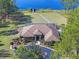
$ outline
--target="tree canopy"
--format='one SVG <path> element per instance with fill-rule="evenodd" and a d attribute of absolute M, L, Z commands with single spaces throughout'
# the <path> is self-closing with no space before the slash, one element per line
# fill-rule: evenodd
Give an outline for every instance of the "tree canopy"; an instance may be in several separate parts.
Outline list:
<path fill-rule="evenodd" d="M 55 47 L 59 54 L 61 52 L 62 55 L 67 56 L 77 56 L 78 58 L 79 51 L 77 54 L 77 52 L 79 48 L 79 10 L 77 7 L 76 10 L 75 8 L 73 12 L 73 9 L 70 13 L 72 14 L 68 15 L 68 22 L 66 26 L 64 26 L 63 30 L 60 36 L 61 36 L 61 40 L 59 44 L 58 42 L 55 46 Z M 72 58 L 71 57 L 71 59 L 72 59 Z"/>

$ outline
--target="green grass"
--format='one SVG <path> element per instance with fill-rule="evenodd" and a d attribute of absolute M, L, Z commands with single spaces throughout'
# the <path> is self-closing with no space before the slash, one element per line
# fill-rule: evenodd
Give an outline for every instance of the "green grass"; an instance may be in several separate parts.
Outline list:
<path fill-rule="evenodd" d="M 58 13 L 55 11 L 46 12 L 48 11 L 44 12 L 29 13 L 25 12 L 24 14 L 26 15 L 30 15 L 32 17 L 31 21 L 33 22 L 31 23 L 49 23 L 43 19 L 43 18 L 38 15 L 39 14 L 40 14 L 50 21 L 50 23 L 56 23 L 58 25 L 67 24 L 67 17 L 66 19 L 67 16 L 65 14 L 63 15 L 59 13 Z"/>
<path fill-rule="evenodd" d="M 50 12 L 52 13 L 41 13 L 43 16 L 47 18 L 50 22 L 55 23 L 58 25 L 66 24 L 67 22 L 67 18 L 66 18 L 60 14 L 59 14 L 55 12 Z"/>
<path fill-rule="evenodd" d="M 11 57 L 2 57 L 6 59 L 8 58 L 9 59 L 13 59 L 11 50 L 10 49 L 10 44 L 11 40 L 16 36 L 14 35 L 9 35 L 9 36 L 1 34 L 1 32 L 10 30 L 15 29 L 14 25 L 9 25 L 9 27 L 4 27 L 0 28 L 0 52 L 1 54 L 5 54 L 6 52 L 2 52 L 2 50 L 5 50 L 6 51 L 6 49 L 8 54 L 9 52 L 10 56 Z"/>
<path fill-rule="evenodd" d="M 0 45 L 0 49 L 4 49 L 3 48 L 9 49 L 9 44 L 11 40 L 12 36 L 1 35 L 0 33 L 0 42 L 1 40 L 0 44 L 1 43 L 5 45 L 1 46 Z M 8 26 L 10 27 L 6 27 L 0 28 L 0 32 L 4 31 L 8 31 L 9 30 L 14 29 L 12 25 Z"/>
<path fill-rule="evenodd" d="M 33 20 L 32 18 L 32 23 L 48 23 L 38 15 L 36 14 L 32 14 Z"/>

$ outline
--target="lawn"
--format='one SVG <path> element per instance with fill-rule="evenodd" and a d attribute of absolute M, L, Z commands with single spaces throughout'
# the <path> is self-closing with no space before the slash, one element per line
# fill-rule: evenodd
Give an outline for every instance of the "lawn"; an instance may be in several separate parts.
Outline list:
<path fill-rule="evenodd" d="M 29 13 L 25 11 L 25 12 L 23 12 L 25 15 L 31 15 L 32 18 L 31 21 L 32 21 L 32 23 L 54 23 L 58 25 L 67 24 L 67 18 L 64 15 L 61 15 L 60 13 L 57 13 L 56 11 L 50 11 L 50 12 L 46 12 L 46 11 L 45 12 L 42 12 L 40 11 L 40 12 L 36 12 L 36 13 Z M 40 16 L 40 15 L 42 15 Z M 46 20 L 48 20 L 46 21 Z M 50 21 L 48 22 L 48 21 Z M 42 16 L 42 17 L 41 17 Z"/>
<path fill-rule="evenodd" d="M 0 44 L 3 43 L 4 43 L 4 45 L 0 47 L 0 49 L 6 48 L 7 50 L 9 47 L 9 43 L 12 38 L 13 35 L 8 35 L 10 36 L 6 35 L 8 33 L 5 33 L 9 30 L 10 30 L 14 29 L 12 25 L 8 26 L 10 27 L 6 27 L 0 28 L 0 42 L 1 40 Z"/>
<path fill-rule="evenodd" d="M 52 23 L 54 23 L 58 25 L 67 24 L 67 18 L 64 16 L 58 13 L 54 12 L 50 12 L 48 13 L 39 13 L 42 15 Z"/>
<path fill-rule="evenodd" d="M 15 38 L 15 35 L 6 35 L 10 33 L 8 32 L 7 31 L 14 29 L 15 29 L 14 25 L 10 25 L 6 27 L 1 27 L 0 30 L 0 58 L 7 59 L 12 59 L 11 56 L 12 58 L 12 53 L 9 47 L 10 47 L 10 41 L 11 41 L 14 36 Z"/>

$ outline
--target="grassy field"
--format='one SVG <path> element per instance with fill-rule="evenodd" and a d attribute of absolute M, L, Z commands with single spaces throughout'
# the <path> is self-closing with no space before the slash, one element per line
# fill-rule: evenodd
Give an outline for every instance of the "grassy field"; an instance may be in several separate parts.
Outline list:
<path fill-rule="evenodd" d="M 62 15 L 55 12 L 51 12 L 53 13 L 41 13 L 41 15 L 42 15 L 48 19 L 51 23 L 54 23 L 58 25 L 66 24 L 67 23 L 67 19 L 63 16 Z"/>
<path fill-rule="evenodd" d="M 0 40 L 1 42 L 0 43 L 4 43 L 4 45 L 0 47 L 0 49 L 4 48 L 8 49 L 9 47 L 10 38 L 11 40 L 13 35 L 6 35 L 8 34 L 7 31 L 14 29 L 13 25 L 9 25 L 8 27 L 4 27 L 0 28 Z"/>
<path fill-rule="evenodd" d="M 37 13 L 27 13 L 27 12 L 23 12 L 25 15 L 29 15 L 30 14 L 32 18 L 32 23 L 54 23 L 58 25 L 65 24 L 67 23 L 67 18 L 64 15 L 61 15 L 62 14 L 56 13 L 56 12 L 44 12 L 43 14 L 42 12 L 37 12 Z M 41 16 L 38 15 L 41 15 Z M 45 20 L 45 19 L 47 19 Z M 42 16 L 42 17 L 41 17 Z M 46 21 L 47 20 L 47 21 Z M 49 21 L 49 22 L 48 22 Z"/>
<path fill-rule="evenodd" d="M 15 38 L 15 35 L 9 33 L 8 31 L 15 29 L 14 25 L 10 25 L 6 27 L 1 27 L 0 30 L 0 59 L 12 59 L 12 53 L 10 49 L 10 41 L 11 41 L 14 36 Z"/>

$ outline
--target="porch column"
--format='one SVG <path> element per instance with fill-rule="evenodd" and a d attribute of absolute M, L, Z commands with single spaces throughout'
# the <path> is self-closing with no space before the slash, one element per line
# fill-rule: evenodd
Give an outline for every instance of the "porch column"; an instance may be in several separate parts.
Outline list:
<path fill-rule="evenodd" d="M 35 43 L 36 41 L 36 35 L 35 37 Z"/>
<path fill-rule="evenodd" d="M 41 40 L 41 36 L 39 36 L 39 42 Z"/>

